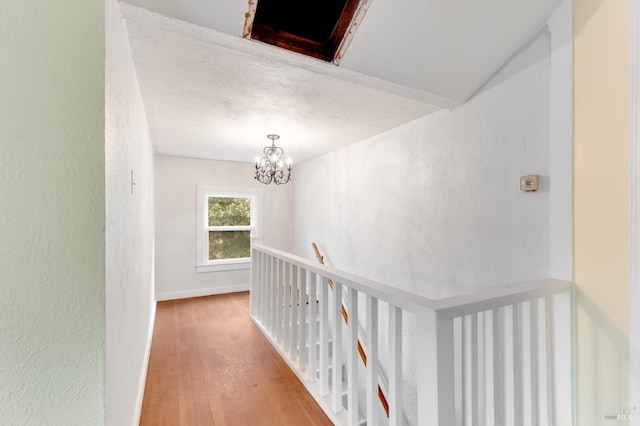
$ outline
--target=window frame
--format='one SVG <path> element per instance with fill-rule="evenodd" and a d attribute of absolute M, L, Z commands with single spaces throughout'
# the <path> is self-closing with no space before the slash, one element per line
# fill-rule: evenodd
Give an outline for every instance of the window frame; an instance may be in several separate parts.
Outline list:
<path fill-rule="evenodd" d="M 250 230 L 250 239 L 259 238 L 261 227 L 261 208 L 262 190 L 257 188 L 216 186 L 208 185 L 197 185 L 197 250 L 196 273 L 241 270 L 250 269 L 251 257 L 241 258 L 209 260 L 209 231 Z M 208 201 L 210 197 L 229 198 L 247 198 L 251 200 L 250 226 L 208 226 Z"/>

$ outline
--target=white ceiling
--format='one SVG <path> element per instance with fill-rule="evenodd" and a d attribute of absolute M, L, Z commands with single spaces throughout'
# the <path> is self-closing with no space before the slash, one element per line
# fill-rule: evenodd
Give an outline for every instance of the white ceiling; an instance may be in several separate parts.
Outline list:
<path fill-rule="evenodd" d="M 156 12 L 121 3 L 155 151 L 164 154 L 248 162 L 269 142 L 266 138 L 267 133 L 281 134 L 280 144 L 296 163 L 380 133 L 443 108 L 450 108 L 465 101 L 544 25 L 561 0 L 466 0 L 373 0 L 339 67 L 252 40 L 241 38 L 248 3 L 228 0 L 127 0 L 127 2 Z"/>

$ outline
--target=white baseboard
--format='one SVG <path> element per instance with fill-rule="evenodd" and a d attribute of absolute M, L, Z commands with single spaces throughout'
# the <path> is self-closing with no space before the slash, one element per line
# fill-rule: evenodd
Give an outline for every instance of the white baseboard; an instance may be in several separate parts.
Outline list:
<path fill-rule="evenodd" d="M 143 401 L 148 370 L 153 334 L 155 321 L 156 307 L 156 302 L 152 301 L 149 323 L 149 327 L 144 357 L 139 379 L 138 389 L 138 393 L 136 401 L 134 422 L 133 426 L 139 425 L 140 421 Z"/>
<path fill-rule="evenodd" d="M 250 290 L 250 284 L 242 284 L 218 287 L 202 289 L 187 290 L 183 291 L 161 293 L 156 295 L 156 300 L 161 301 L 181 299 L 214 295 L 246 291 Z"/>

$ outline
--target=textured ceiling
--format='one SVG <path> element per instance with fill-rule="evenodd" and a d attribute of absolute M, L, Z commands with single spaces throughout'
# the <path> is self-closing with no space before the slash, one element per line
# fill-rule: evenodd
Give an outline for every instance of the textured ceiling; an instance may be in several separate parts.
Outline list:
<path fill-rule="evenodd" d="M 239 1 L 169 0 L 129 0 L 120 7 L 128 29 L 131 47 L 155 150 L 159 153 L 236 161 L 251 161 L 267 142 L 266 133 L 281 134 L 280 144 L 295 161 L 299 162 L 361 140 L 443 108 L 449 108 L 465 101 L 543 26 L 561 0 L 485 0 L 478 2 L 455 0 L 373 0 L 339 67 L 241 37 L 248 4 Z M 156 13 L 129 4 L 151 9 Z"/>

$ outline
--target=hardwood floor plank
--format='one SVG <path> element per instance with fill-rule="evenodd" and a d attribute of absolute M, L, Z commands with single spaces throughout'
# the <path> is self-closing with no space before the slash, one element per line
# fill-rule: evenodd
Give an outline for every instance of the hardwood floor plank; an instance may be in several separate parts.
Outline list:
<path fill-rule="evenodd" d="M 195 408 L 196 422 L 197 426 L 210 426 L 214 425 L 213 419 L 210 408 L 208 399 L 204 399 L 195 403 Z"/>
<path fill-rule="evenodd" d="M 164 425 L 173 426 L 213 425 L 218 426 L 247 426 L 328 425 L 332 424 L 304 387 L 249 318 L 248 309 L 249 296 L 247 292 L 172 301 L 158 302 L 153 340 L 140 424 L 152 426 Z"/>

